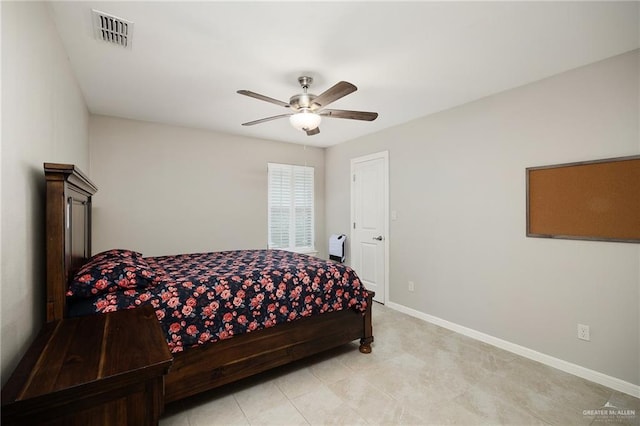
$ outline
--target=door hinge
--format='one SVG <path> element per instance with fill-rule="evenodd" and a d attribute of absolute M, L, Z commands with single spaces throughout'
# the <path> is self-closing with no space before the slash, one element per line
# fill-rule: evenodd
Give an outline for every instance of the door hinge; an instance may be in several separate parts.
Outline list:
<path fill-rule="evenodd" d="M 356 180 L 356 176 L 354 173 L 353 178 L 353 182 L 357 181 Z"/>
<path fill-rule="evenodd" d="M 354 221 L 353 225 L 353 229 L 356 229 L 356 224 Z"/>

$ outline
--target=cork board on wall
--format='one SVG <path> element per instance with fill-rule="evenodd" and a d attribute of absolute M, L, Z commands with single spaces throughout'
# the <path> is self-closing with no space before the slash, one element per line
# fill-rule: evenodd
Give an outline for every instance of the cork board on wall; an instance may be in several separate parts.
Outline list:
<path fill-rule="evenodd" d="M 577 239 L 630 242 L 640 243 L 640 156 L 633 156 L 566 164 L 527 168 L 527 236 L 533 237 Z"/>

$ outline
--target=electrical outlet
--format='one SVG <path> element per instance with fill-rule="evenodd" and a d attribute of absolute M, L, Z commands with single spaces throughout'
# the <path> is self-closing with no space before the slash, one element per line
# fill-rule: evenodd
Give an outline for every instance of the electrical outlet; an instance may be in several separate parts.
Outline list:
<path fill-rule="evenodd" d="M 413 281 L 409 281 L 408 284 L 408 291 L 413 292 L 415 291 L 415 285 Z"/>
<path fill-rule="evenodd" d="M 590 329 L 588 325 L 580 324 L 578 324 L 577 329 L 577 335 L 578 339 L 584 340 L 586 341 L 590 341 Z"/>

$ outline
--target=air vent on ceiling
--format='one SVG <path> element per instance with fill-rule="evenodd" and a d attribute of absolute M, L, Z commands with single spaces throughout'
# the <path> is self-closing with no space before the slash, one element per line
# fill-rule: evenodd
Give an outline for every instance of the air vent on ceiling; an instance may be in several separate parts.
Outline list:
<path fill-rule="evenodd" d="M 100 40 L 130 49 L 132 44 L 133 22 L 93 9 L 92 11 L 95 37 Z"/>

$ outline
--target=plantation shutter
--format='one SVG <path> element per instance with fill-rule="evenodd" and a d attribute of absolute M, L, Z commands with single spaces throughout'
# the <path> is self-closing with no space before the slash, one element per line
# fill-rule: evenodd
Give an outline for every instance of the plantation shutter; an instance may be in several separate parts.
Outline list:
<path fill-rule="evenodd" d="M 268 163 L 268 247 L 303 252 L 314 251 L 314 171 L 313 167 Z"/>

